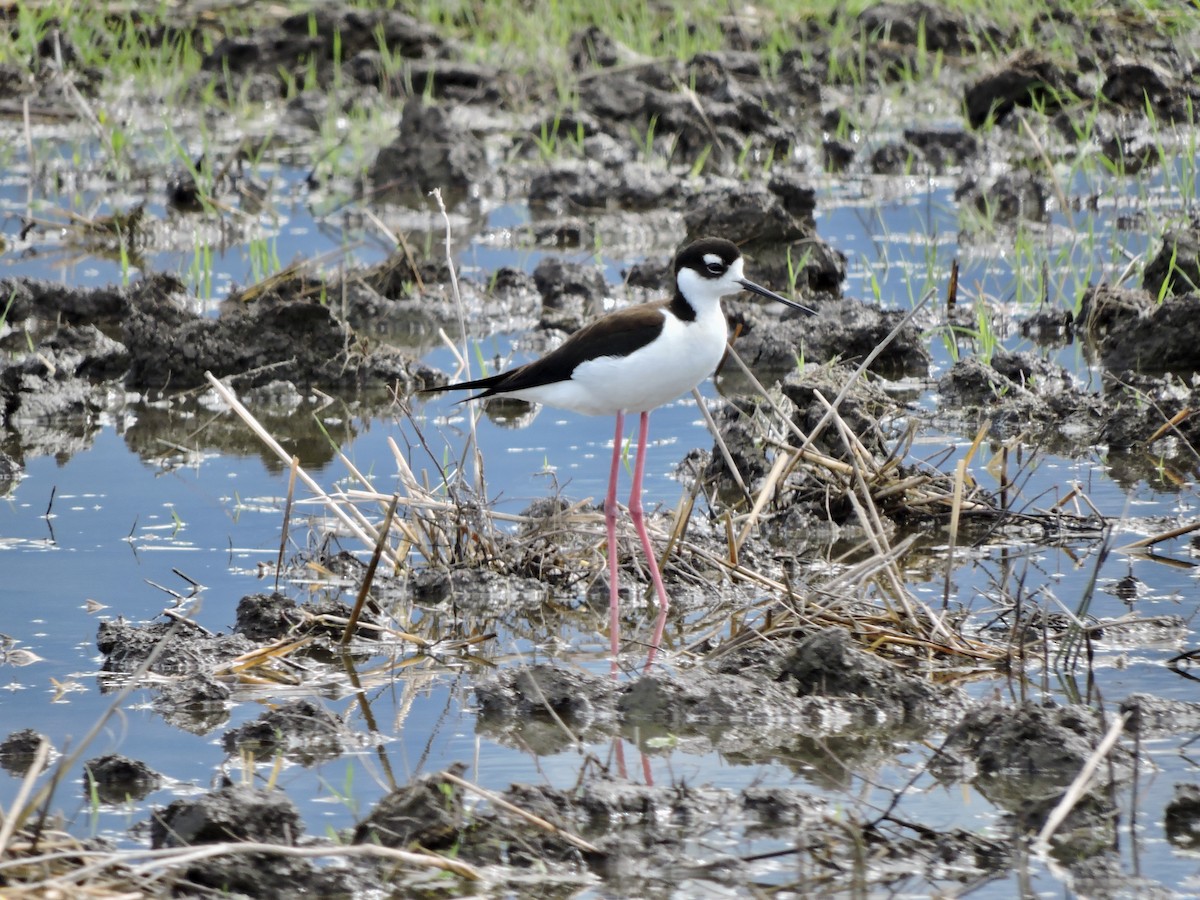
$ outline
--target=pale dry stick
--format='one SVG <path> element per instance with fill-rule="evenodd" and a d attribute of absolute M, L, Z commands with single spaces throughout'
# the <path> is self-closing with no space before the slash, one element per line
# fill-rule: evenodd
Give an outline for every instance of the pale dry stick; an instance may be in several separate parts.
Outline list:
<path fill-rule="evenodd" d="M 254 417 L 230 390 L 210 372 L 206 370 L 205 377 L 217 393 L 283 463 L 289 463 L 291 457 L 275 439 Z M 379 535 L 366 531 L 348 515 L 320 486 L 302 467 L 297 467 L 297 474 L 307 487 L 317 495 L 325 500 L 332 513 L 367 547 L 373 547 Z M 384 557 L 394 569 L 397 564 L 391 553 L 385 553 Z"/>
<path fill-rule="evenodd" d="M 922 486 L 932 481 L 931 476 L 924 474 L 917 474 L 895 482 L 883 488 L 877 489 L 874 494 L 876 500 L 883 500 Z"/>
<path fill-rule="evenodd" d="M 376 634 L 395 638 L 399 640 L 414 644 L 419 648 L 424 651 L 441 641 L 431 641 L 424 637 L 399 629 L 371 622 L 360 622 L 355 623 L 357 631 L 365 632 L 369 631 Z M 345 629 L 351 624 L 349 617 L 329 614 L 320 614 L 306 620 L 317 624 Z M 463 646 L 465 642 L 447 642 L 445 648 L 449 650 Z"/>
<path fill-rule="evenodd" d="M 1196 410 L 1190 407 L 1185 407 L 1180 410 L 1167 421 L 1162 424 L 1150 437 L 1146 439 L 1146 445 L 1151 445 L 1169 431 L 1174 431 L 1178 432 L 1177 426 L 1195 414 Z"/>
<path fill-rule="evenodd" d="M 411 496 L 427 495 L 405 458 L 393 436 L 388 436 L 388 446 L 392 450 L 399 476 Z"/>
<path fill-rule="evenodd" d="M 1200 529 L 1200 520 L 1187 525 L 1183 526 L 1143 538 L 1115 549 L 1113 552 L 1124 553 L 1146 548 L 1168 540 L 1188 534 Z"/>
<path fill-rule="evenodd" d="M 1042 143 L 1033 130 L 1026 116 L 1019 109 L 1016 113 L 1018 119 L 1041 159 L 1053 186 L 1055 194 L 1060 206 L 1061 212 L 1071 223 L 1073 231 L 1074 229 L 1072 210 L 1064 188 L 1059 178 L 1054 164 Z"/>
<path fill-rule="evenodd" d="M 361 211 L 366 218 L 395 246 L 399 246 L 399 237 L 384 221 L 371 210 L 369 206 L 362 206 Z"/>
<path fill-rule="evenodd" d="M 351 612 L 340 642 L 342 647 L 347 646 L 356 630 L 357 624 L 376 573 L 379 561 L 387 544 L 387 537 L 397 506 L 398 494 L 394 494 L 385 514 L 382 526 L 379 530 L 379 537 L 363 578 L 362 584 Z"/>
<path fill-rule="evenodd" d="M 752 508 L 746 518 L 734 545 L 734 550 L 738 552 L 773 494 L 778 482 L 785 472 L 791 468 L 799 458 L 800 450 L 790 457 L 783 453 L 778 453 L 770 471 L 755 500 Z"/>
<path fill-rule="evenodd" d="M 346 455 L 339 447 L 335 452 L 338 459 L 358 482 L 373 490 L 373 486 L 370 481 Z M 405 538 L 411 542 L 416 543 L 410 524 L 402 520 L 398 520 L 394 523 L 399 527 Z M 361 522 L 373 531 L 376 526 L 352 504 L 350 505 Z M 392 503 L 392 498 L 396 497 L 396 502 L 403 504 L 398 493 L 388 495 L 381 495 L 380 502 L 386 504 Z M 339 499 L 346 498 L 347 491 L 340 491 L 329 496 Z M 405 488 L 411 493 L 415 485 L 415 479 L 410 483 L 405 481 Z"/>
<path fill-rule="evenodd" d="M 800 460 L 810 462 L 819 467 L 841 476 L 848 477 L 853 475 L 854 467 L 850 464 L 823 454 L 812 449 L 802 450 L 790 444 L 765 437 L 763 443 L 792 454 L 798 454 Z"/>
<path fill-rule="evenodd" d="M 67 75 L 59 34 L 56 29 L 53 33 L 53 50 L 57 76 L 54 80 L 58 82 L 62 91 L 75 105 L 95 134 L 98 140 L 106 146 L 113 161 L 117 161 L 118 154 L 110 134 L 103 128 L 97 115 L 90 104 Z"/>
<path fill-rule="evenodd" d="M 852 474 L 862 494 L 862 503 L 865 507 L 858 507 L 860 517 L 868 538 L 877 553 L 886 553 L 888 545 L 883 524 L 872 498 L 871 490 L 863 473 L 864 461 L 857 451 L 859 446 L 857 439 L 836 408 L 818 390 L 813 392 L 815 397 L 826 408 L 825 417 L 829 417 L 837 429 L 844 445 L 856 462 L 852 467 Z M 857 504 L 853 489 L 847 495 Z"/>
<path fill-rule="evenodd" d="M 72 874 L 73 882 L 90 877 L 115 863 L 121 863 L 133 859 L 143 859 L 149 861 L 127 867 L 131 876 L 158 879 L 166 875 L 165 866 L 182 866 L 224 855 L 264 854 L 296 858 L 376 858 L 400 862 L 422 868 L 433 868 L 450 872 L 473 881 L 482 880 L 483 875 L 477 868 L 464 862 L 434 855 L 418 853 L 371 844 L 360 844 L 325 847 L 303 847 L 257 842 L 224 842 L 203 845 L 143 851 L 115 852 L 108 854 L 111 860 L 103 860 Z M 52 886 L 53 880 L 35 885 L 33 887 Z"/>
<path fill-rule="evenodd" d="M 147 673 L 166 647 L 167 643 L 178 633 L 180 626 L 179 621 L 173 621 L 159 638 L 145 658 L 128 676 L 127 682 L 114 696 L 110 703 L 80 740 L 73 752 L 60 758 L 48 783 L 42 786 L 25 809 L 31 811 L 48 800 L 51 793 L 63 779 L 65 773 L 76 765 L 87 748 L 124 701 L 140 684 L 140 679 Z M 16 814 L 13 818 L 17 828 L 24 817 L 23 810 L 14 808 Z M 198 600 L 189 611 L 194 615 L 199 606 Z"/>
<path fill-rule="evenodd" d="M 868 538 L 882 555 L 888 547 L 885 529 L 860 467 L 855 466 L 855 475 L 861 494 L 862 504 L 852 489 L 847 495 L 864 525 Z M 917 619 L 914 599 L 909 594 L 897 567 L 894 563 L 884 570 L 896 596 L 905 607 L 905 611 L 913 620 Z M 849 428 L 835 406 L 829 403 L 818 390 L 813 393 L 827 408 L 825 415 L 831 417 L 848 449 L 852 448 L 854 441 Z M 949 642 L 953 642 L 953 637 L 947 627 L 935 613 L 923 604 L 918 604 L 932 623 L 935 631 Z"/>
<path fill-rule="evenodd" d="M 710 433 L 712 434 L 731 476 L 746 498 L 750 499 L 751 495 L 738 468 L 733 460 L 732 456 L 698 388 L 692 388 L 692 394 Z"/>
<path fill-rule="evenodd" d="M 33 211 L 34 189 L 38 180 L 36 160 L 32 135 L 30 116 L 30 95 L 26 94 L 23 100 L 23 120 L 27 159 L 31 174 L 27 181 L 27 195 L 26 200 L 27 212 L 26 219 L 33 221 Z"/>
<path fill-rule="evenodd" d="M 398 474 L 410 497 L 430 498 L 429 492 L 420 484 L 396 442 L 393 436 L 387 438 L 388 447 L 392 450 Z M 419 546 L 422 554 L 427 561 L 432 562 L 437 558 L 436 548 L 427 517 L 414 507 L 414 520 L 420 525 L 419 529 L 420 533 L 413 542 Z M 453 511 L 453 506 L 447 500 L 441 511 Z"/>
<path fill-rule="evenodd" d="M 815 589 L 820 592 L 836 597 L 841 595 L 843 585 L 845 591 L 857 589 L 887 567 L 895 564 L 909 552 L 920 536 L 913 533 L 882 553 L 876 553 L 845 570 L 831 577 Z M 871 545 L 869 539 L 857 545 L 845 555 L 857 555 L 863 547 Z"/>
<path fill-rule="evenodd" d="M 686 533 L 697 496 L 702 485 L 702 480 L 698 477 L 693 480 L 692 488 L 685 492 L 681 504 L 677 507 L 670 533 L 660 561 L 660 571 L 662 571 L 679 542 Z"/>
<path fill-rule="evenodd" d="M 398 501 L 398 505 L 418 510 L 426 510 L 434 512 L 444 512 L 453 511 L 455 505 L 449 502 L 425 498 L 414 498 L 401 496 Z M 349 489 L 330 496 L 353 503 L 358 501 L 388 503 L 393 495 L 371 490 Z M 539 520 L 531 516 L 499 511 L 488 511 L 489 516 L 496 520 L 522 524 L 529 524 Z M 577 511 L 581 507 L 590 503 L 592 498 L 584 498 L 559 515 L 564 515 Z M 598 515 L 597 520 L 603 521 Z"/>
<path fill-rule="evenodd" d="M 582 851 L 595 854 L 601 853 L 599 848 L 582 838 L 558 826 L 515 805 L 494 793 L 447 771 L 438 774 L 442 779 L 472 792 L 484 798 L 494 805 L 518 816 L 533 825 L 561 838 Z"/>
<path fill-rule="evenodd" d="M 1105 516 L 1095 504 L 1090 500 L 1090 496 L 1083 490 L 1081 483 L 1076 482 L 1075 486 L 1078 490 L 1078 496 L 1086 505 L 1091 511 L 1092 515 L 1104 522 Z"/>
<path fill-rule="evenodd" d="M 1064 617 L 1076 628 L 1083 632 L 1090 632 L 1090 627 L 1084 620 L 1079 617 L 1078 613 L 1069 607 L 1056 595 L 1047 587 L 1043 587 L 1042 592 L 1045 596 L 1049 597 L 1053 603 L 1059 607 Z"/>
<path fill-rule="evenodd" d="M 291 513 L 294 500 L 296 474 L 299 463 L 299 458 L 293 454 L 291 461 L 287 495 L 285 503 L 281 532 L 280 546 L 275 573 L 274 589 L 278 591 L 280 575 L 282 568 L 289 531 Z"/>
<path fill-rule="evenodd" d="M 910 323 L 936 293 L 936 289 L 930 288 L 926 293 L 883 339 L 867 355 L 847 380 L 842 389 L 831 404 L 833 409 L 837 409 L 848 394 L 855 382 L 898 335 L 904 327 Z M 774 411 L 782 417 L 792 432 L 798 436 L 802 442 L 800 449 L 806 450 L 813 439 L 820 434 L 829 421 L 832 413 L 827 411 L 808 436 L 791 421 L 791 417 L 785 415 L 761 383 L 732 347 L 727 345 L 728 354 L 756 388 L 768 401 Z"/>
<path fill-rule="evenodd" d="M 723 152 L 726 146 L 719 133 L 713 125 L 705 108 L 701 102 L 697 92 L 682 81 L 678 76 L 672 75 L 672 80 L 676 86 L 677 91 L 683 94 L 706 129 L 712 142 Z"/>
<path fill-rule="evenodd" d="M 463 358 L 468 379 L 471 377 L 468 340 L 465 315 L 457 274 L 452 252 L 451 223 L 439 188 L 430 191 L 442 215 L 445 225 L 445 253 L 463 344 Z M 480 412 L 474 411 L 468 416 L 474 469 L 474 485 L 480 497 L 487 497 L 486 485 L 483 480 L 483 465 L 482 454 L 477 441 L 476 424 Z"/>
<path fill-rule="evenodd" d="M 456 370 L 452 377 L 458 378 L 459 374 L 465 371 L 469 379 L 470 373 L 469 366 L 462 352 L 453 341 L 443 328 L 439 326 L 437 333 L 443 344 L 452 352 L 457 364 Z"/>
<path fill-rule="evenodd" d="M 866 542 L 871 548 L 873 553 L 880 558 L 889 558 L 889 544 L 884 536 L 882 526 L 877 520 L 877 513 L 873 505 L 865 505 L 854 489 L 846 491 L 846 495 L 866 535 Z M 886 576 L 897 596 L 905 598 L 905 590 L 903 584 L 896 571 L 897 558 L 894 563 L 884 566 L 880 569 Z M 909 609 L 910 616 L 913 611 Z"/>
<path fill-rule="evenodd" d="M 949 529 L 947 554 L 943 596 L 943 606 L 948 604 L 952 580 L 953 562 L 960 520 L 966 471 L 967 459 L 960 459 L 956 464 L 952 491 L 951 514 Z"/>
<path fill-rule="evenodd" d="M 1082 797 L 1101 762 L 1105 759 L 1120 737 L 1132 714 L 1131 712 L 1125 712 L 1114 718 L 1104 737 L 1084 765 L 1057 805 L 1050 814 L 1034 842 L 1035 852 L 1043 856 L 1049 852 L 1049 840 Z"/>
<path fill-rule="evenodd" d="M 724 521 L 728 551 L 728 556 L 729 564 L 733 567 L 739 566 L 739 546 L 735 536 L 731 512 L 726 510 Z"/>
<path fill-rule="evenodd" d="M 50 742 L 44 735 L 40 740 L 31 765 L 28 769 L 10 809 L 0 824 L 0 859 L 4 856 L 13 835 L 21 818 L 20 814 L 33 790 L 33 787 L 42 771 L 50 751 Z"/>
<path fill-rule="evenodd" d="M 991 419 L 984 419 L 981 423 L 972 442 L 964 456 L 965 463 L 969 464 L 975 455 L 991 428 Z"/>
<path fill-rule="evenodd" d="M 931 288 L 925 295 L 864 359 L 845 383 L 837 396 L 816 426 L 806 435 L 779 406 L 771 395 L 741 358 L 732 345 L 727 345 L 728 358 L 732 359 L 787 426 L 802 441 L 798 452 L 806 452 L 813 439 L 821 433 L 831 419 L 832 411 L 837 409 L 848 394 L 853 384 L 866 371 L 869 366 L 898 335 L 905 325 L 909 323 L 936 292 Z M 757 516 L 751 516 L 743 529 L 743 539 L 755 522 Z"/>

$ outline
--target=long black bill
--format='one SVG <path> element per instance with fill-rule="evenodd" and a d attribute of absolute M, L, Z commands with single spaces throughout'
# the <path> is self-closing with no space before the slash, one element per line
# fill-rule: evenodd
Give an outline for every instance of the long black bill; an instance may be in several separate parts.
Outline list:
<path fill-rule="evenodd" d="M 806 306 L 783 297 L 755 283 L 745 279 L 741 279 L 738 283 L 746 290 L 774 300 L 787 306 L 804 312 L 810 315 L 816 315 L 816 311 Z"/>

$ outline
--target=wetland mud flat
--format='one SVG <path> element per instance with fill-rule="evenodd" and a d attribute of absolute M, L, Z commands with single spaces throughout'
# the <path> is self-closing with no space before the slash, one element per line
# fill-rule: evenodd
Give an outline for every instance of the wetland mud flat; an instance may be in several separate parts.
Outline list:
<path fill-rule="evenodd" d="M 480 1 L 457 8 L 326 6 L 80 10 L 51 3 L 14 7 L 0 36 L 0 126 L 7 139 L 0 262 L 0 545 L 7 573 L 0 654 L 0 896 L 535 896 L 542 897 L 1200 895 L 1195 683 L 1200 381 L 1199 20 L 1193 10 L 1083 5 L 950 9 L 925 2 L 707 10 L 619 2 L 602 22 L 582 8 Z M 586 419 L 504 399 L 458 406 L 419 393 L 541 356 L 603 313 L 671 295 L 675 251 L 710 234 L 734 241 L 755 281 L 816 311 L 812 317 L 743 295 L 725 302 L 731 344 L 711 385 L 657 413 L 644 501 L 670 605 L 660 612 L 632 529 L 607 547 L 600 472 L 623 448 Z M 619 615 L 609 620 L 608 551 L 619 564 Z"/>

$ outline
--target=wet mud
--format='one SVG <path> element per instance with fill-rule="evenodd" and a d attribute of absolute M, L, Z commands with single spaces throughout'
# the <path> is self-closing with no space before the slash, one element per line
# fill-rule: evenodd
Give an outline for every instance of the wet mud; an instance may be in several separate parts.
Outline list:
<path fill-rule="evenodd" d="M 512 530 L 491 529 L 473 499 L 420 525 L 406 540 L 444 541 L 445 555 L 399 573 L 380 571 L 348 643 L 353 596 L 297 602 L 285 589 L 242 597 L 229 633 L 215 633 L 171 609 L 154 622 L 104 621 L 96 639 L 105 691 L 136 682 L 152 694 L 148 707 L 175 728 L 219 742 L 231 764 L 214 787 L 154 808 L 144 831 L 153 849 L 244 843 L 252 847 L 185 862 L 166 879 L 176 897 L 231 893 L 253 897 L 482 894 L 675 896 L 776 886 L 781 859 L 794 896 L 970 889 L 1007 875 L 1122 714 L 1130 738 L 1195 731 L 1198 708 L 1145 694 L 1058 706 L 1012 697 L 981 702 L 964 689 L 972 678 L 1008 679 L 1024 695 L 1025 665 L 1068 629 L 1013 604 L 989 631 L 927 613 L 902 592 L 870 594 L 870 534 L 907 548 L 946 540 L 952 512 L 964 546 L 1097 539 L 1107 524 L 1097 514 L 1012 508 L 1003 492 L 960 483 L 895 451 L 905 430 L 932 429 L 1001 444 L 1016 438 L 1071 459 L 1105 444 L 1121 485 L 1168 467 L 1186 481 L 1199 474 L 1200 225 L 1153 234 L 1142 284 L 1095 284 L 1077 311 L 1051 305 L 1003 319 L 1043 349 L 1077 342 L 1104 380 L 1088 386 L 1036 351 L 965 355 L 932 380 L 930 334 L 973 316 L 938 299 L 911 316 L 848 292 L 848 258 L 822 233 L 806 164 L 837 174 L 902 178 L 930 172 L 956 179 L 956 202 L 994 214 L 996 223 L 1046 222 L 1056 186 L 1009 155 L 1026 115 L 1045 117 L 1071 142 L 1070 117 L 1095 106 L 1098 145 L 1125 158 L 1146 141 L 1147 116 L 1194 129 L 1196 46 L 1166 41 L 1146 22 L 1044 22 L 1078 40 L 1075 66 L 1023 49 L 1004 24 L 922 3 L 876 5 L 844 25 L 860 36 L 869 93 L 899 81 L 930 50 L 951 59 L 936 90 L 963 117 L 950 128 L 902 127 L 868 153 L 836 123 L 864 117 L 870 104 L 851 106 L 825 22 L 804 21 L 769 72 L 751 23 L 729 31 L 727 48 L 682 61 L 643 60 L 593 26 L 567 47 L 579 104 L 545 118 L 555 87 L 545 77 L 475 60 L 455 39 L 401 13 L 331 6 L 212 44 L 203 68 L 242 97 L 279 102 L 289 79 L 312 70 L 316 85 L 288 100 L 289 141 L 312 148 L 315 123 L 329 104 L 362 111 L 402 98 L 401 125 L 358 184 L 361 203 L 429 215 L 429 190 L 442 190 L 460 242 L 488 234 L 482 197 L 521 200 L 532 212 L 515 237 L 553 254 L 532 269 L 463 274 L 462 290 L 476 337 L 522 325 L 534 347 L 550 346 L 600 312 L 615 288 L 574 252 L 604 237 L 629 258 L 617 302 L 638 302 L 669 286 L 672 249 L 706 233 L 737 241 L 757 279 L 816 308 L 811 319 L 740 299 L 726 305 L 735 353 L 718 375 L 720 442 L 681 450 L 680 478 L 709 504 L 676 529 L 669 511 L 651 516 L 655 528 L 678 539 L 663 566 L 686 649 L 660 667 L 657 643 L 628 645 L 610 674 L 550 662 L 489 661 L 489 640 L 503 628 L 536 642 L 606 606 L 597 508 L 556 497 L 525 510 Z M 280 429 L 320 391 L 363 415 L 401 411 L 416 391 L 448 378 L 419 361 L 442 330 L 459 335 L 444 257 L 411 240 L 384 263 L 352 271 L 293 270 L 232 292 L 214 317 L 175 275 L 148 272 L 127 287 L 81 288 L 23 278 L 0 279 L 6 331 L 0 334 L 0 492 L 29 457 L 77 452 L 95 438 L 102 415 L 145 402 L 123 439 L 140 454 L 184 432 L 204 450 L 266 452 L 233 420 L 204 430 L 147 402 L 165 399 L 175 412 L 214 404 L 205 373 L 230 382 L 269 430 Z M 401 780 L 335 839 L 311 834 L 287 791 L 239 782 L 235 766 L 274 761 L 304 767 L 380 748 L 381 736 L 348 726 L 322 700 L 360 690 L 358 664 L 385 655 L 467 671 L 480 737 L 544 756 L 625 739 L 647 758 L 681 746 L 743 764 L 775 763 L 832 791 L 917 744 L 935 747 L 921 774 L 943 785 L 970 785 L 1005 814 L 1001 834 L 938 829 L 907 819 L 902 801 L 849 805 L 815 789 L 641 784 L 623 759 L 593 757 L 574 791 L 521 783 L 488 795 L 466 782 L 467 763 Z M 1123 874 L 1116 860 L 1113 790 L 1129 781 L 1136 759 L 1118 743 L 1063 820 L 1050 853 L 1075 881 L 1105 896 L 1159 884 Z M 156 222 L 148 211 L 74 236 L 96 254 L 120 238 L 142 254 L 212 213 L 177 172 L 147 178 L 178 218 Z M 144 796 L 172 775 L 113 754 L 80 764 L 84 794 L 107 804 Z M 448 881 L 388 855 L 347 855 L 331 867 L 309 858 L 347 846 L 435 854 L 471 868 Z M 1172 844 L 1192 849 L 1200 838 L 1200 792 L 1182 783 L 1162 815 Z M 307 549 L 287 559 L 287 574 L 317 562 L 358 585 L 369 576 L 357 558 Z M 11 723 L 0 763 L 16 776 L 33 764 L 41 736 Z M 50 115 L 62 98 L 9 72 L 0 97 Z M 621 625 L 638 634 L 645 573 L 624 549 L 620 576 L 631 588 Z M 852 572 L 839 582 L 810 566 L 815 545 L 844 551 Z M 411 634 L 390 613 L 401 604 L 449 626 L 438 634 Z M 230 728 L 232 706 L 280 691 L 258 718 Z M 652 128 L 671 164 L 648 163 L 632 136 Z M 734 543 L 725 517 L 751 511 L 757 527 Z M 296 446 L 310 464 L 333 457 L 325 439 Z M 99 92 L 103 71 L 79 70 L 77 88 Z M 775 849 L 746 855 L 734 849 L 749 834 Z M 381 40 L 405 60 L 398 74 L 380 58 Z M 781 163 L 751 172 L 741 161 L 769 157 Z M 755 615 L 745 628 L 728 627 L 730 613 Z"/>

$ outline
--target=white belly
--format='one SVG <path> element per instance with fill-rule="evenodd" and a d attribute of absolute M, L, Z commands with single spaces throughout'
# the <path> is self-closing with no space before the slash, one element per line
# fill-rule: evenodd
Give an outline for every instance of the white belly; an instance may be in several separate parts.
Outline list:
<path fill-rule="evenodd" d="M 684 323 L 669 314 L 665 316 L 664 327 L 657 340 L 624 357 L 603 357 L 587 361 L 577 366 L 570 380 L 514 392 L 509 396 L 592 415 L 615 415 L 618 411 L 637 413 L 650 410 L 676 399 L 689 391 L 714 372 L 723 355 L 727 338 L 726 321 L 718 308 L 690 323 Z"/>

